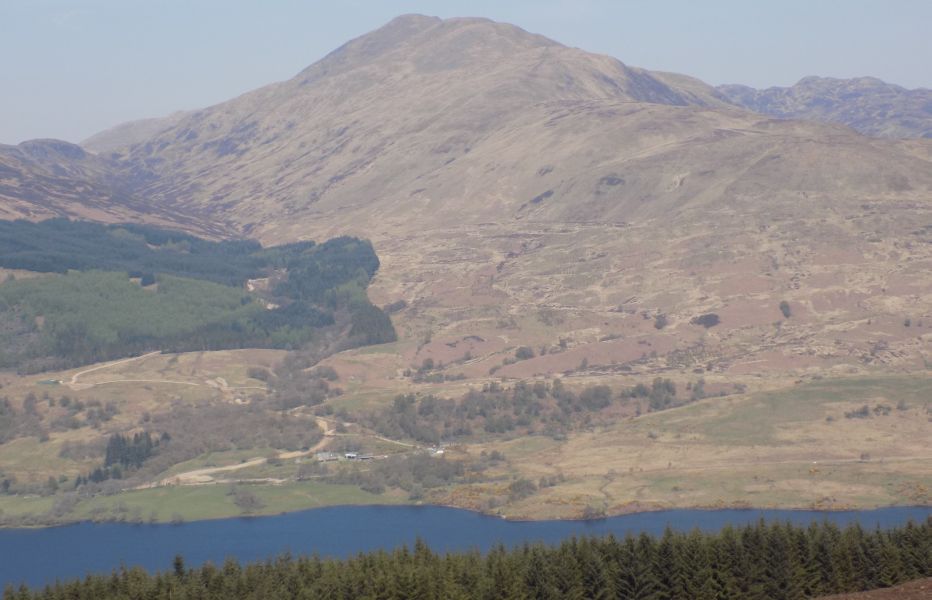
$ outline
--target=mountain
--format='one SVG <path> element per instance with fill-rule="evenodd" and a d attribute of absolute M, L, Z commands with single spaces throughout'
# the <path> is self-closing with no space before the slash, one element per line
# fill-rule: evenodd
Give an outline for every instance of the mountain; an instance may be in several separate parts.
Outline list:
<path fill-rule="evenodd" d="M 932 90 L 919 88 L 911 90 L 870 77 L 843 79 L 820 77 L 807 77 L 790 87 L 776 87 L 760 90 L 741 85 L 726 85 L 715 88 L 729 101 L 756 112 L 782 118 L 800 119 L 845 124 L 866 135 L 891 138 L 932 138 Z"/>
<path fill-rule="evenodd" d="M 617 60 L 569 48 L 512 26 L 479 19 L 440 19 L 408 15 L 341 47 L 288 82 L 272 85 L 191 115 L 143 144 L 131 147 L 125 156 L 134 176 L 150 182 L 141 189 L 160 203 L 213 215 L 219 206 L 233 226 L 250 231 L 286 214 L 314 214 L 365 202 L 367 213 L 386 200 L 386 186 L 407 197 L 422 185 L 413 182 L 427 173 L 453 173 L 458 187 L 461 179 L 453 160 L 479 148 L 491 150 L 507 129 L 516 132 L 564 108 L 589 102 L 648 103 L 680 106 L 722 104 L 718 99 L 669 86 L 642 70 L 628 68 Z"/>
<path fill-rule="evenodd" d="M 178 111 L 166 117 L 152 118 L 137 120 L 120 124 L 92 136 L 79 143 L 82 147 L 96 154 L 106 154 L 123 147 L 138 143 L 154 136 L 168 129 L 182 119 L 188 113 L 184 111 Z"/>
<path fill-rule="evenodd" d="M 150 207 L 271 243 L 349 234 L 373 239 L 383 266 L 369 291 L 375 303 L 407 306 L 395 316 L 406 360 L 461 358 L 455 342 L 468 335 L 483 340 L 459 370 L 469 377 L 492 372 L 516 376 L 572 371 L 686 369 L 730 374 L 866 368 L 923 368 L 932 321 L 930 195 L 932 188 L 932 142 L 871 139 L 839 125 L 771 118 L 733 106 L 719 91 L 687 76 L 651 72 L 561 44 L 510 25 L 479 19 L 446 19 L 408 15 L 346 44 L 290 79 L 183 116 L 169 128 L 108 155 L 111 172 Z M 503 365 L 519 343 L 547 351 L 545 356 Z"/>

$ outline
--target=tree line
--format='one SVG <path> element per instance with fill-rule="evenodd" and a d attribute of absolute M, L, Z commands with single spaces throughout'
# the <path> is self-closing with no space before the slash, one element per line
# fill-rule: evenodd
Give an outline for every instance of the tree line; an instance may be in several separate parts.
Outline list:
<path fill-rule="evenodd" d="M 4 600 L 87 599 L 309 599 L 551 599 L 558 600 L 604 599 L 791 600 L 884 587 L 932 575 L 932 520 L 889 530 L 867 530 L 855 524 L 842 529 L 830 523 L 814 523 L 808 527 L 763 522 L 741 527 L 728 527 L 717 533 L 665 531 L 659 538 L 644 534 L 638 536 L 570 539 L 556 546 L 525 545 L 510 549 L 499 546 L 488 552 L 436 553 L 420 540 L 411 548 L 365 553 L 343 560 L 285 556 L 270 561 L 243 565 L 231 559 L 220 566 L 209 564 L 190 569 L 179 555 L 167 571 L 150 574 L 138 568 L 121 567 L 108 575 L 89 575 L 83 579 L 56 583 L 39 590 L 7 586 Z"/>
<path fill-rule="evenodd" d="M 243 284 L 247 279 L 261 277 L 264 269 L 271 266 L 282 269 L 316 244 L 310 241 L 264 249 L 256 240 L 235 240 L 209 241 L 182 232 L 135 224 L 110 225 L 58 218 L 37 222 L 18 220 L 0 222 L 0 266 L 13 269 L 62 274 L 72 270 L 82 271 L 93 270 L 125 272 L 138 277 L 158 273 L 203 280 L 234 286 Z"/>
<path fill-rule="evenodd" d="M 494 381 L 471 390 L 458 399 L 441 398 L 432 394 L 421 396 L 412 393 L 396 395 L 391 405 L 379 410 L 341 415 L 345 419 L 354 420 L 388 437 L 413 439 L 427 443 L 497 434 L 528 435 L 538 433 L 557 437 L 575 429 L 595 424 L 601 413 L 616 403 L 635 403 L 634 410 L 661 410 L 704 397 L 703 380 L 689 386 L 690 397 L 678 401 L 675 382 L 664 378 L 656 378 L 650 386 L 640 384 L 614 392 L 608 385 L 592 385 L 576 392 L 565 386 L 560 379 L 532 382 L 520 381 L 509 387 Z"/>

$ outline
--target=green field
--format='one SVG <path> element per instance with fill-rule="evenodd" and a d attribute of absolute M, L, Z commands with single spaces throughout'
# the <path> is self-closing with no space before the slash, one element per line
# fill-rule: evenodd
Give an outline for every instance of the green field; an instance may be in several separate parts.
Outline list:
<path fill-rule="evenodd" d="M 180 517 L 185 520 L 194 520 L 230 517 L 242 515 L 244 511 L 235 505 L 229 493 L 230 485 L 208 485 L 202 486 L 169 487 L 126 492 L 114 496 L 97 498 L 79 506 L 75 515 L 89 517 L 102 508 L 111 513 L 116 509 L 121 511 L 125 508 L 131 514 L 136 512 L 149 521 L 154 513 L 157 521 L 164 522 Z M 391 499 L 367 493 L 353 486 L 324 484 L 312 482 L 296 482 L 281 485 L 247 486 L 266 505 L 251 514 L 273 514 L 331 505 L 384 504 L 393 503 Z"/>
<path fill-rule="evenodd" d="M 843 421 L 845 412 L 866 404 L 871 406 L 885 405 L 894 410 L 902 402 L 906 407 L 921 408 L 932 406 L 932 379 L 919 377 L 892 377 L 885 377 L 820 380 L 776 391 L 755 394 L 747 401 L 716 401 L 685 407 L 673 413 L 661 413 L 645 418 L 646 422 L 655 421 L 672 427 L 680 420 L 697 420 L 695 430 L 719 442 L 744 443 L 778 443 L 776 435 L 782 427 L 795 423 L 824 421 L 827 417 Z"/>
<path fill-rule="evenodd" d="M 401 498 L 390 494 L 376 495 L 363 491 L 356 486 L 310 482 L 293 482 L 280 485 L 252 485 L 244 486 L 259 498 L 265 506 L 246 513 L 233 502 L 230 485 L 172 486 L 124 492 L 109 496 L 100 496 L 79 502 L 62 520 L 66 522 L 81 520 L 116 520 L 166 522 L 182 520 L 186 521 L 233 517 L 245 514 L 268 515 L 325 506 L 339 505 L 394 504 L 401 502 Z M 40 524 L 50 524 L 42 516 L 53 508 L 56 499 L 49 497 L 26 497 L 0 496 L 0 517 L 21 517 L 32 514 Z"/>

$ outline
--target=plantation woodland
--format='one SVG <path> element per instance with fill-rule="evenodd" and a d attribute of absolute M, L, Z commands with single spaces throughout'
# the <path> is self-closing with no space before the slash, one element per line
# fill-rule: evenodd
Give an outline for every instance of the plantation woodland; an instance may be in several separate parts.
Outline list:
<path fill-rule="evenodd" d="M 342 348 L 395 340 L 395 332 L 388 317 L 369 302 L 365 291 L 380 263 L 369 241 L 344 236 L 320 244 L 310 241 L 265 248 L 253 240 L 209 241 L 185 233 L 132 224 L 110 225 L 54 219 L 36 223 L 21 221 L 0 221 L 0 267 L 44 275 L 18 279 L 11 275 L 0 287 L 0 368 L 17 368 L 21 373 L 66 368 L 158 350 L 173 352 L 238 348 L 298 348 L 328 328 L 343 332 Z"/>
<path fill-rule="evenodd" d="M 230 559 L 220 567 L 211 564 L 189 569 L 178 555 L 169 571 L 152 575 L 138 568 L 122 568 L 109 575 L 91 575 L 82 580 L 58 583 L 41 590 L 7 587 L 4 600 L 62 599 L 87 600 L 126 599 L 377 599 L 596 599 L 793 600 L 897 585 L 902 582 L 932 575 L 932 521 L 885 531 L 867 531 L 856 525 L 841 529 L 827 522 L 803 528 L 786 524 L 761 522 L 740 528 L 729 527 L 716 534 L 665 532 L 660 538 L 648 536 L 569 539 L 558 546 L 526 545 L 511 550 L 500 546 L 487 553 L 436 554 L 420 541 L 412 548 L 361 554 L 346 560 L 283 556 L 265 563 L 242 565 Z"/>

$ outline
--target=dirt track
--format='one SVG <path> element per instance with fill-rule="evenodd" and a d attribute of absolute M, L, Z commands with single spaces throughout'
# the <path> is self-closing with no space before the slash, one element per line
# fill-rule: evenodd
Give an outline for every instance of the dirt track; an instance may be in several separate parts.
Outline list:
<path fill-rule="evenodd" d="M 79 385 L 78 380 L 81 376 L 89 373 L 107 368 L 109 368 L 123 364 L 140 360 L 153 356 L 160 355 L 162 351 L 155 351 L 137 357 L 133 357 L 103 364 L 78 372 L 73 375 L 68 383 L 68 385 L 73 387 Z"/>
<path fill-rule="evenodd" d="M 895 587 L 875 590 L 857 593 L 843 594 L 822 597 L 818 600 L 927 600 L 932 599 L 932 578 L 917 580 Z"/>
<path fill-rule="evenodd" d="M 240 463 L 230 465 L 197 469 L 176 474 L 153 483 L 140 486 L 140 489 L 162 486 L 175 485 L 205 485 L 223 482 L 213 476 L 217 474 L 240 470 L 261 465 L 267 461 L 267 457 L 255 457 Z M 317 418 L 317 423 L 324 432 L 324 437 L 314 446 L 308 449 L 281 453 L 277 455 L 277 459 L 286 460 L 311 455 L 325 447 L 331 437 L 335 435 L 334 430 L 328 429 L 329 425 L 325 419 Z"/>

